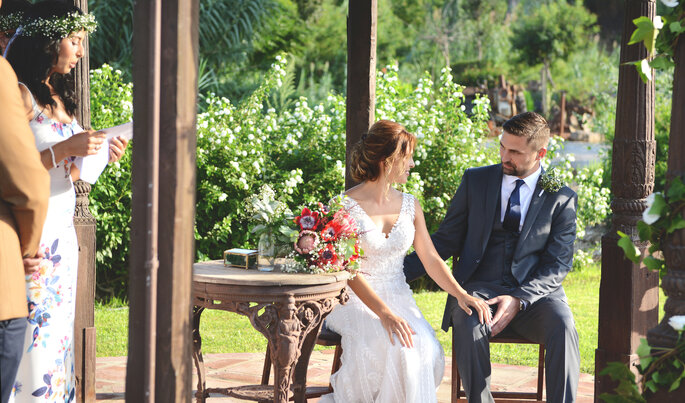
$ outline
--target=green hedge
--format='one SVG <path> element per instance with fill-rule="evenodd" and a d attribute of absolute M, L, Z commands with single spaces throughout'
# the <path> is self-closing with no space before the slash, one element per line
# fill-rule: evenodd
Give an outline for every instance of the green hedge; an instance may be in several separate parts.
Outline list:
<path fill-rule="evenodd" d="M 323 103 L 311 106 L 304 97 L 279 111 L 265 106 L 268 95 L 283 85 L 287 60 L 279 57 L 258 89 L 238 105 L 212 94 L 202 97 L 197 121 L 197 183 L 195 239 L 198 259 L 217 259 L 228 247 L 254 247 L 258 240 L 249 238 L 247 216 L 242 212 L 245 199 L 266 182 L 294 211 L 298 205 L 327 200 L 344 190 L 345 138 L 345 98 L 331 93 Z M 399 81 L 397 63 L 377 72 L 376 119 L 392 119 L 405 125 L 419 140 L 415 153 L 416 166 L 404 190 L 415 194 L 422 204 L 430 231 L 437 228 L 466 168 L 499 162 L 498 146 L 486 137 L 489 106 L 488 99 L 478 98 L 469 117 L 465 112 L 462 87 L 454 82 L 449 69 L 444 69 L 438 82 L 432 82 L 428 74 L 414 84 Z M 130 148 L 125 157 L 101 177 L 91 193 L 91 209 L 98 220 L 97 239 L 98 296 L 123 296 L 127 293 L 130 208 Z M 106 65 L 91 72 L 93 128 L 103 128 L 131 120 L 131 85 L 122 81 L 120 73 Z M 561 163 L 567 184 L 575 181 L 581 198 L 579 209 L 580 229 L 604 219 L 608 211 L 608 191 L 601 191 L 601 170 L 573 172 L 567 159 L 562 159 Z"/>

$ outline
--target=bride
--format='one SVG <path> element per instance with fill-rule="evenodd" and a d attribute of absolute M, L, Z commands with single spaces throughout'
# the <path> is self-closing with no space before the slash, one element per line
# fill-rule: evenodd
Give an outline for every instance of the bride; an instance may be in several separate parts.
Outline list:
<path fill-rule="evenodd" d="M 358 275 L 348 282 L 351 297 L 347 304 L 337 306 L 326 320 L 326 327 L 342 335 L 342 367 L 330 378 L 334 393 L 323 396 L 320 402 L 436 402 L 436 390 L 441 382 L 444 369 L 444 354 L 431 326 L 426 322 L 417 306 L 403 273 L 403 260 L 409 248 L 413 245 L 428 273 L 439 286 L 457 299 L 461 308 L 468 314 L 476 314 L 481 322 L 491 322 L 491 312 L 485 301 L 469 295 L 455 280 L 432 244 L 420 204 L 412 195 L 401 192 L 391 187 L 392 183 L 406 183 L 410 169 L 414 167 L 413 154 L 416 138 L 402 126 L 392 121 L 382 120 L 375 123 L 356 146 L 350 159 L 351 175 L 360 184 L 348 190 L 343 203 L 358 224 L 364 254 Z"/>

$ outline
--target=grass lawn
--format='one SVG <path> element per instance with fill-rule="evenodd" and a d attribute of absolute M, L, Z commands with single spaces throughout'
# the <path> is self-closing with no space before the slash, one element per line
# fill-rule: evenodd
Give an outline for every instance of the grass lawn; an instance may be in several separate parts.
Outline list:
<path fill-rule="evenodd" d="M 578 272 L 571 272 L 566 279 L 564 285 L 575 319 L 580 338 L 581 372 L 594 374 L 594 356 L 597 345 L 598 304 L 599 298 L 600 270 L 597 264 Z M 204 354 L 240 352 L 264 352 L 266 348 L 266 340 L 250 324 L 247 318 L 236 314 L 215 310 L 205 310 L 202 315 L 201 332 L 203 339 L 203 350 Z M 127 352 L 128 324 L 128 308 L 119 302 L 106 306 L 96 305 L 95 322 L 97 329 L 97 356 L 125 356 Z M 451 353 L 451 332 L 445 333 L 440 328 L 446 296 L 445 292 L 422 292 L 414 295 L 418 304 L 427 320 L 433 327 L 447 355 Z M 491 349 L 492 362 L 516 365 L 536 366 L 537 361 L 537 346 L 501 344 L 492 344 Z M 664 295 L 660 292 L 660 318 L 663 314 Z"/>

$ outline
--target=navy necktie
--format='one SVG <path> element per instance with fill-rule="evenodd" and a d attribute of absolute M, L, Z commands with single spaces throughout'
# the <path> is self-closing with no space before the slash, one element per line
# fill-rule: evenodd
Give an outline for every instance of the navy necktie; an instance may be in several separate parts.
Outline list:
<path fill-rule="evenodd" d="M 521 186 L 524 182 L 522 179 L 517 179 L 515 188 L 511 194 L 509 200 L 505 214 L 503 222 L 503 227 L 507 230 L 514 232 L 518 232 L 520 223 L 521 216 L 520 195 L 519 190 Z"/>

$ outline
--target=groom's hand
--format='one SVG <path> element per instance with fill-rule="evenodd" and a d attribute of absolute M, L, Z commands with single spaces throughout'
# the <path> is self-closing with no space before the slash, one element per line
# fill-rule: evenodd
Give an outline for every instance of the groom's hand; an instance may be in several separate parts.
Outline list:
<path fill-rule="evenodd" d="M 497 305 L 497 310 L 492 320 L 491 331 L 492 336 L 499 334 L 511 321 L 519 311 L 519 306 L 520 302 L 518 298 L 508 295 L 501 295 L 486 301 L 487 304 L 492 305 Z"/>

